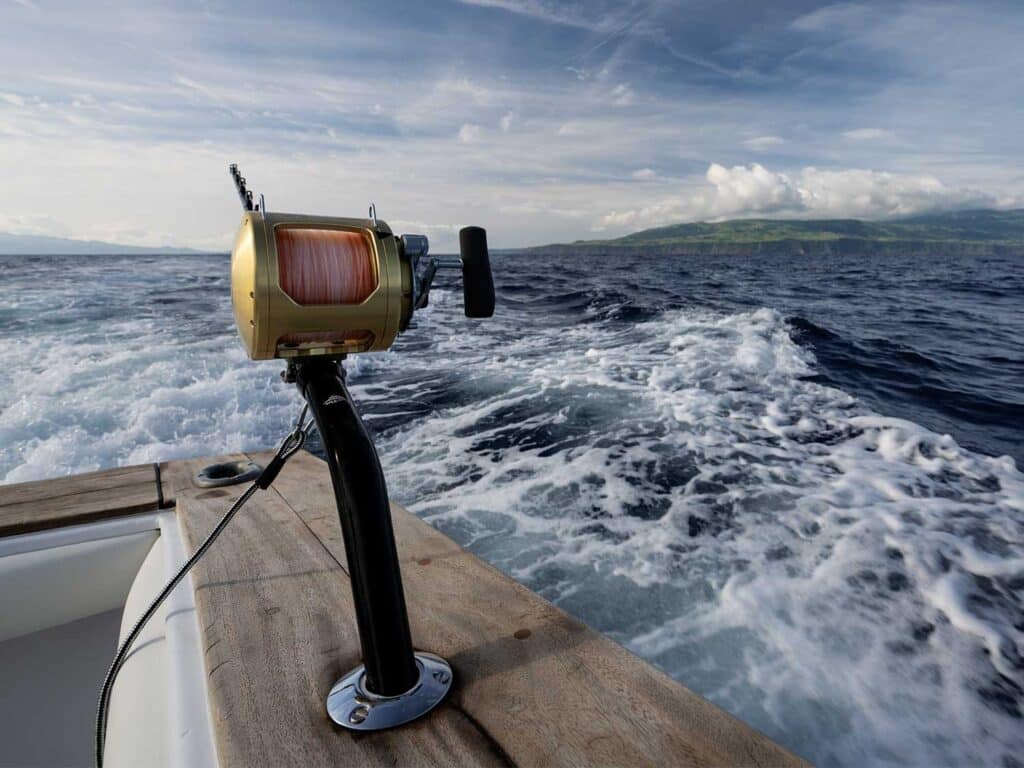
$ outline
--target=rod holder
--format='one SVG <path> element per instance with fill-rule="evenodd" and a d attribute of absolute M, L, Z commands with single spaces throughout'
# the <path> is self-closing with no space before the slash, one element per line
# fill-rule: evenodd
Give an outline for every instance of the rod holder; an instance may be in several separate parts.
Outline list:
<path fill-rule="evenodd" d="M 353 596 L 363 663 L 340 679 L 327 697 L 327 710 L 333 722 L 352 730 L 376 730 L 400 725 L 426 714 L 444 698 L 452 684 L 451 667 L 437 655 L 414 653 L 384 476 L 374 444 L 359 415 L 345 383 L 345 372 L 338 358 L 314 357 L 293 363 L 287 377 L 293 377 L 316 422 L 328 463 L 341 525 Z"/>

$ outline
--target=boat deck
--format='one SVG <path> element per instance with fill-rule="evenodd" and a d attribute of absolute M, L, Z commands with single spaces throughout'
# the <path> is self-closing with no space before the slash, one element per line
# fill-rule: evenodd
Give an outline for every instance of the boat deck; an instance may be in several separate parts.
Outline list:
<path fill-rule="evenodd" d="M 360 660 L 340 529 L 326 464 L 304 451 L 293 457 L 270 490 L 256 494 L 193 572 L 218 760 L 223 768 L 262 765 L 547 765 L 798 766 L 805 762 L 472 555 L 410 513 L 395 505 L 393 517 L 414 642 L 418 648 L 443 655 L 457 675 L 450 697 L 425 719 L 392 731 L 358 735 L 333 726 L 323 705 L 331 685 Z M 40 482 L 0 487 L 0 537 L 175 506 L 189 547 L 195 549 L 241 488 L 196 488 L 192 476 L 207 464 L 241 458 L 266 462 L 266 453 L 123 468 Z"/>

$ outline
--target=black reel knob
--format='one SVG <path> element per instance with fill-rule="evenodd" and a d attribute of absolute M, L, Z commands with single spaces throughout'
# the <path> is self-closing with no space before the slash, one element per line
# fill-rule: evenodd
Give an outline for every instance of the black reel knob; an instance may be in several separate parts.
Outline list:
<path fill-rule="evenodd" d="M 462 266 L 465 316 L 473 318 L 488 318 L 493 316 L 495 305 L 495 293 L 485 230 L 476 226 L 469 226 L 460 230 L 459 237 Z"/>

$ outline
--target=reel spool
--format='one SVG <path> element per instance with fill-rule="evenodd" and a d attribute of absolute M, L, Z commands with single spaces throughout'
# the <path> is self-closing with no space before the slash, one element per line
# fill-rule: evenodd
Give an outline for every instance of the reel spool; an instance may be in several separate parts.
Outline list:
<path fill-rule="evenodd" d="M 236 166 L 230 169 L 245 211 L 232 253 L 231 290 L 236 325 L 251 359 L 335 356 L 387 349 L 408 325 L 416 310 L 427 306 L 430 288 L 438 270 L 459 268 L 462 272 L 465 316 L 484 319 L 493 315 L 495 299 L 485 229 L 467 226 L 460 231 L 460 257 L 430 257 L 427 236 L 411 234 L 396 236 L 385 222 L 377 220 L 372 207 L 369 219 L 329 217 L 266 212 L 262 196 L 256 206 Z"/>

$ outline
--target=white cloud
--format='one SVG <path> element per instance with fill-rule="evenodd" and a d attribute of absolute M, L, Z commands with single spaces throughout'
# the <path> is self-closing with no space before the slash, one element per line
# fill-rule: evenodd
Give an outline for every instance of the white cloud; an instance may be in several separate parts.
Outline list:
<path fill-rule="evenodd" d="M 479 105 L 486 105 L 494 101 L 494 90 L 464 77 L 455 79 L 446 79 L 438 81 L 434 87 L 437 92 L 455 96 L 459 98 L 468 97 L 475 103 Z"/>
<path fill-rule="evenodd" d="M 581 131 L 579 124 L 573 121 L 569 121 L 560 125 L 557 131 L 557 135 L 562 136 L 572 136 L 579 135 Z"/>
<path fill-rule="evenodd" d="M 458 136 L 459 140 L 464 143 L 471 143 L 479 140 L 482 134 L 482 130 L 480 126 L 476 124 L 467 123 L 462 125 L 459 131 Z"/>
<path fill-rule="evenodd" d="M 543 218 L 558 217 L 568 219 L 586 219 L 591 217 L 592 213 L 588 209 L 562 206 L 555 204 L 539 204 L 534 201 L 524 201 L 511 204 L 502 204 L 497 211 L 503 216 L 512 216 L 532 218 Z"/>
<path fill-rule="evenodd" d="M 7 233 L 17 235 L 39 235 L 61 237 L 68 237 L 71 233 L 69 228 L 62 222 L 50 216 L 42 215 L 12 216 L 0 215 L 0 233 Z"/>
<path fill-rule="evenodd" d="M 603 232 L 609 229 L 618 229 L 626 227 L 634 226 L 636 222 L 642 218 L 646 221 L 650 220 L 649 215 L 652 211 L 651 207 L 640 210 L 630 210 L 621 212 L 617 211 L 612 211 L 602 217 L 592 228 L 594 232 Z"/>
<path fill-rule="evenodd" d="M 894 174 L 861 169 L 825 170 L 807 167 L 792 175 L 772 171 L 757 163 L 729 168 L 712 162 L 705 175 L 706 185 L 691 194 L 665 198 L 642 208 L 612 211 L 599 219 L 596 229 L 663 225 L 680 221 L 758 215 L 785 217 L 881 219 L 944 210 L 998 205 L 1000 201 L 976 190 L 947 186 L 931 175 Z"/>
<path fill-rule="evenodd" d="M 743 211 L 775 212 L 788 209 L 799 209 L 802 204 L 802 196 L 799 187 L 786 175 L 772 172 L 757 163 L 747 166 L 726 167 L 712 162 L 706 173 L 706 179 L 715 189 L 709 204 L 711 208 L 724 214 Z"/>
<path fill-rule="evenodd" d="M 257 106 L 258 102 L 257 97 L 243 89 L 218 85 L 209 85 L 177 73 L 172 79 L 173 83 L 183 89 L 185 93 L 197 96 L 198 100 L 223 109 L 237 119 L 246 119 L 247 111 Z"/>
<path fill-rule="evenodd" d="M 817 32 L 856 29 L 862 29 L 866 26 L 865 21 L 872 13 L 871 9 L 863 5 L 852 3 L 836 3 L 815 10 L 797 18 L 790 24 L 792 28 L 806 32 Z"/>
<path fill-rule="evenodd" d="M 997 205 L 998 201 L 990 195 L 973 189 L 948 186 L 932 175 L 893 174 L 866 170 L 851 170 L 831 171 L 807 168 L 801 173 L 800 187 L 805 209 L 817 215 L 840 215 L 871 218 L 880 218 L 910 215 L 932 211 Z"/>
<path fill-rule="evenodd" d="M 634 98 L 634 94 L 628 83 L 622 83 L 613 88 L 610 94 L 613 104 L 620 106 L 625 106 L 631 104 Z"/>
<path fill-rule="evenodd" d="M 0 101 L 2 101 L 13 106 L 20 107 L 25 105 L 25 101 L 23 97 L 14 93 L 0 92 Z"/>
<path fill-rule="evenodd" d="M 649 167 L 645 167 L 635 171 L 631 174 L 633 178 L 645 180 L 655 178 L 657 175 L 655 171 Z"/>
<path fill-rule="evenodd" d="M 567 5 L 561 5 L 555 2 L 546 2 L 542 0 L 459 0 L 462 4 L 503 10 L 511 13 L 541 20 L 552 23 L 593 30 L 602 28 L 606 22 L 602 21 L 599 17 L 593 18 L 583 15 L 583 9 L 575 4 Z"/>
<path fill-rule="evenodd" d="M 878 128 L 862 128 L 845 131 L 841 135 L 847 139 L 857 141 L 869 141 L 890 138 L 894 135 L 890 131 Z"/>
<path fill-rule="evenodd" d="M 772 135 L 754 137 L 746 140 L 742 143 L 747 147 L 756 151 L 764 150 L 774 146 L 778 146 L 784 144 L 785 140 L 778 136 Z"/>
<path fill-rule="evenodd" d="M 502 132 L 506 133 L 510 130 L 512 123 L 513 115 L 510 111 L 500 118 L 500 127 Z"/>
<path fill-rule="evenodd" d="M 454 238 L 464 224 L 432 223 L 399 219 L 392 219 L 388 222 L 394 232 L 423 234 L 428 236 L 433 251 L 437 240 L 446 241 Z"/>

